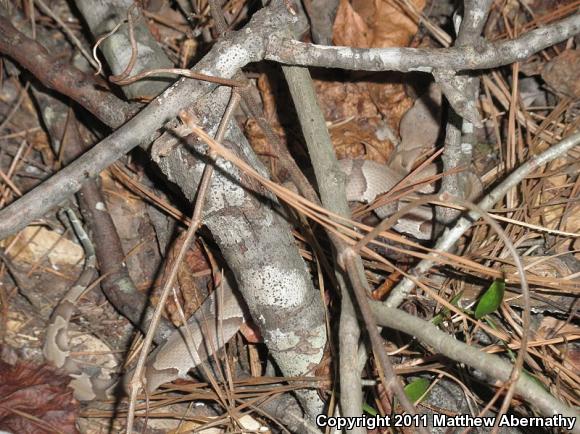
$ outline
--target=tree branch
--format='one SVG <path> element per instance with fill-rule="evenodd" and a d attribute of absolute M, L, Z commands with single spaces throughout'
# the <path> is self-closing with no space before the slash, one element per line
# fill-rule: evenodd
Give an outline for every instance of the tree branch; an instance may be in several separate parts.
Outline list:
<path fill-rule="evenodd" d="M 75 101 L 107 125 L 113 128 L 119 127 L 137 111 L 137 106 L 128 103 L 120 99 L 107 89 L 105 83 L 98 83 L 94 77 L 75 68 L 52 56 L 46 48 L 36 41 L 19 32 L 6 17 L 0 15 L 0 53 L 10 57 L 21 66 L 31 72 L 44 86 L 66 95 Z"/>
<path fill-rule="evenodd" d="M 482 44 L 480 48 L 471 46 L 440 49 L 395 48 L 374 48 L 366 49 L 346 47 L 336 47 L 315 45 L 281 37 L 277 34 L 270 35 L 264 59 L 281 63 L 314 67 L 339 68 L 349 70 L 382 71 L 390 70 L 406 72 L 413 71 L 432 72 L 435 68 L 452 69 L 456 71 L 486 69 L 502 66 L 524 59 L 541 50 L 570 38 L 580 32 L 580 14 L 578 13 L 556 23 L 536 29 L 514 40 Z"/>

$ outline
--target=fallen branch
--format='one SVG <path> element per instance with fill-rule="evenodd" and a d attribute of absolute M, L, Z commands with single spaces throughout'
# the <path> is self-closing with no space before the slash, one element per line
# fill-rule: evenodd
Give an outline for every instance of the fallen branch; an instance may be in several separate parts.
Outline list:
<path fill-rule="evenodd" d="M 558 22 L 532 31 L 514 40 L 492 43 L 484 43 L 479 47 L 466 46 L 441 49 L 395 48 L 373 48 L 365 49 L 357 48 L 324 46 L 300 42 L 293 39 L 283 38 L 276 34 L 270 36 L 264 59 L 286 64 L 314 67 L 339 68 L 349 70 L 380 71 L 396 71 L 407 72 L 414 71 L 431 72 L 435 69 L 451 69 L 456 71 L 489 69 L 513 63 L 527 58 L 533 54 L 557 43 L 564 41 L 580 32 L 580 15 L 578 13 Z"/>
<path fill-rule="evenodd" d="M 36 41 L 19 32 L 6 17 L 0 15 L 0 53 L 10 57 L 21 66 L 29 71 L 45 86 L 66 95 L 78 103 L 104 123 L 113 128 L 119 127 L 137 111 L 137 106 L 127 103 L 117 97 L 105 87 L 106 83 L 99 83 L 94 77 L 66 64 L 62 59 L 53 57 L 46 48 Z"/>

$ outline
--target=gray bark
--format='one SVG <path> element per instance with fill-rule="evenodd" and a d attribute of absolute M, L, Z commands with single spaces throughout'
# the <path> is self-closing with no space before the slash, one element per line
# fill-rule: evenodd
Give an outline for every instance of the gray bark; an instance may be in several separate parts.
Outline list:
<path fill-rule="evenodd" d="M 126 20 L 128 10 L 134 2 L 130 0 L 75 0 L 76 5 L 82 14 L 91 32 L 96 39 L 109 32 L 120 22 Z M 135 39 L 137 44 L 137 55 L 135 64 L 130 74 L 132 76 L 143 71 L 160 68 L 168 68 L 173 66 L 168 58 L 149 30 L 139 8 L 133 8 L 134 17 L 140 16 L 134 22 Z M 116 75 L 121 74 L 129 63 L 132 55 L 128 24 L 124 23 L 116 32 L 101 43 L 99 47 L 112 71 Z M 160 76 L 150 77 L 121 87 L 128 99 L 141 98 L 146 97 L 151 98 L 155 97 L 163 91 L 173 82 L 173 78 Z"/>

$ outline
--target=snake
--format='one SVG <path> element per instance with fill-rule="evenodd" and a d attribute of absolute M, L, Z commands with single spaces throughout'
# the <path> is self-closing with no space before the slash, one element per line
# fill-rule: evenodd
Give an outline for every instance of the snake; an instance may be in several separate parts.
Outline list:
<path fill-rule="evenodd" d="M 144 371 L 145 389 L 150 393 L 156 390 L 163 384 L 179 379 L 186 379 L 190 370 L 222 348 L 239 330 L 247 317 L 242 302 L 224 278 L 220 289 L 209 295 L 185 326 L 179 328 L 149 355 Z M 77 399 L 85 401 L 110 397 L 116 385 L 113 379 L 99 372 L 98 367 L 92 367 L 90 372 L 71 357 L 68 333 L 70 320 L 76 308 L 76 304 L 97 273 L 94 249 L 75 213 L 68 208 L 65 213 L 72 224 L 74 231 L 85 251 L 85 264 L 83 272 L 54 310 L 47 328 L 44 350 L 46 359 L 67 372 L 73 380 L 71 384 Z M 346 194 L 348 202 L 372 203 L 379 195 L 388 192 L 405 178 L 406 174 L 387 165 L 368 160 L 339 159 L 339 166 L 346 176 Z M 392 228 L 422 241 L 431 238 L 433 211 L 429 206 L 421 206 L 399 220 Z M 385 218 L 397 211 L 403 204 L 404 200 L 398 200 L 373 210 L 381 218 Z M 436 165 L 432 164 L 414 175 L 419 181 L 431 177 L 437 173 Z M 431 193 L 434 186 L 429 185 L 419 188 L 420 193 Z M 125 375 L 124 381 L 127 385 L 130 373 Z M 481 191 L 477 186 L 473 191 Z"/>
<path fill-rule="evenodd" d="M 439 110 L 433 110 L 433 104 L 440 107 L 441 93 L 436 86 L 430 86 L 427 92 L 417 100 L 402 118 L 400 126 L 401 141 L 386 164 L 364 159 L 338 159 L 338 166 L 346 176 L 345 188 L 347 201 L 370 204 L 379 196 L 405 183 L 404 188 L 418 183 L 418 193 L 431 193 L 435 190 L 433 184 L 425 181 L 437 174 L 436 164 L 422 165 L 416 170 L 411 170 L 425 149 L 431 149 L 435 144 L 440 132 Z M 246 319 L 243 302 L 224 279 L 217 295 L 210 295 L 188 321 L 187 325 L 175 330 L 165 342 L 157 347 L 148 357 L 143 380 L 147 392 L 152 393 L 161 385 L 179 379 L 186 379 L 190 370 L 222 348 L 239 330 Z M 77 302 L 83 292 L 82 286 L 87 284 L 87 278 L 94 270 L 94 251 L 74 213 L 66 211 L 86 253 L 85 270 L 54 311 L 47 333 L 44 349 L 45 357 L 57 366 L 69 372 L 74 381 L 75 396 L 81 400 L 88 400 L 109 395 L 114 386 L 106 376 L 84 373 L 78 363 L 72 362 L 67 337 L 69 323 Z M 434 212 L 430 206 L 422 205 L 400 218 L 392 229 L 420 240 L 430 240 L 433 235 Z M 470 199 L 477 197 L 482 190 L 480 179 L 470 171 L 459 173 L 467 179 L 465 196 Z M 375 208 L 374 213 L 381 219 L 387 218 L 405 205 L 405 198 L 397 198 L 389 203 Z M 123 379 L 126 387 L 132 374 L 128 372 Z"/>
<path fill-rule="evenodd" d="M 77 308 L 78 301 L 83 296 L 98 273 L 96 266 L 97 262 L 94 247 L 76 214 L 69 208 L 60 210 L 59 215 L 64 222 L 69 220 L 74 232 L 83 248 L 85 253 L 85 261 L 83 270 L 77 279 L 53 311 L 47 327 L 43 349 L 43 353 L 47 361 L 66 372 L 71 378 L 70 386 L 74 391 L 74 396 L 80 401 L 91 401 L 97 399 L 108 399 L 116 386 L 116 380 L 98 366 L 89 366 L 83 365 L 71 355 L 69 333 L 70 321 Z"/>

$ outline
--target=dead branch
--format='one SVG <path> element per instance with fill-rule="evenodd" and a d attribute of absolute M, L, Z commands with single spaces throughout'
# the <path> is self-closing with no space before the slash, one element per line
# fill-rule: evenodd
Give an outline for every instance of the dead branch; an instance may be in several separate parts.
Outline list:
<path fill-rule="evenodd" d="M 396 71 L 407 72 L 414 71 L 431 72 L 435 69 L 450 69 L 457 71 L 489 69 L 509 64 L 527 58 L 531 55 L 548 47 L 572 37 L 580 31 L 580 14 L 577 13 L 556 23 L 533 30 L 514 40 L 492 43 L 482 43 L 481 47 L 458 47 L 443 49 L 387 48 L 382 49 L 376 48 L 367 49 L 344 47 L 321 46 L 313 44 L 304 43 L 272 34 L 269 38 L 264 59 L 286 64 L 314 67 L 337 68 L 349 70 L 380 71 Z"/>
<path fill-rule="evenodd" d="M 105 124 L 115 128 L 120 126 L 137 111 L 137 107 L 122 100 L 117 97 L 105 87 L 105 83 L 98 83 L 95 78 L 69 65 L 62 60 L 54 58 L 41 44 L 18 31 L 7 17 L 0 15 L 0 53 L 8 56 L 33 74 L 45 86 L 70 97 L 94 115 Z"/>

